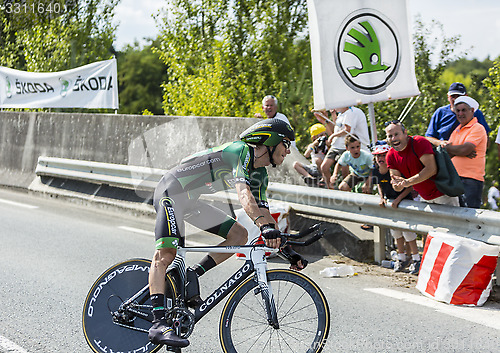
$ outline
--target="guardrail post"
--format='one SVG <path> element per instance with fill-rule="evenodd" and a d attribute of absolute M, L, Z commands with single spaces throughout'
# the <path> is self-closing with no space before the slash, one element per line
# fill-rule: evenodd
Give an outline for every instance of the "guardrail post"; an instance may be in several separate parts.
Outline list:
<path fill-rule="evenodd" d="M 383 259 L 385 259 L 385 237 L 387 232 L 387 228 L 382 226 L 374 226 L 374 261 L 380 264 Z"/>

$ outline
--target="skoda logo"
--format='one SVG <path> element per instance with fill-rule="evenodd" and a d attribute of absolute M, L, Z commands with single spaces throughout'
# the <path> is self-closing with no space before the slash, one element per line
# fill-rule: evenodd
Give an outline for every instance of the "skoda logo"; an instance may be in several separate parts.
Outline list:
<path fill-rule="evenodd" d="M 338 72 L 345 83 L 355 91 L 364 94 L 375 94 L 384 91 L 397 75 L 401 59 L 400 39 L 395 26 L 382 14 L 372 9 L 361 9 L 349 15 L 342 24 L 335 42 L 334 57 Z"/>

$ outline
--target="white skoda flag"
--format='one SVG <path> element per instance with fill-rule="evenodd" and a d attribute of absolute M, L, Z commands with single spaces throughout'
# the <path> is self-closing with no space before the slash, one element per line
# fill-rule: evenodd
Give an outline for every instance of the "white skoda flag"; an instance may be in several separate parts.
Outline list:
<path fill-rule="evenodd" d="M 414 96 L 419 94 L 415 74 L 412 42 L 409 32 L 407 9 L 407 0 L 308 0 L 310 38 L 312 54 L 312 64 L 314 99 L 315 109 L 330 109 Z"/>
<path fill-rule="evenodd" d="M 0 108 L 103 108 L 118 109 L 118 88 L 116 59 L 111 59 L 90 64 L 77 68 L 65 71 L 48 73 L 39 73 L 20 71 L 0 66 Z"/>

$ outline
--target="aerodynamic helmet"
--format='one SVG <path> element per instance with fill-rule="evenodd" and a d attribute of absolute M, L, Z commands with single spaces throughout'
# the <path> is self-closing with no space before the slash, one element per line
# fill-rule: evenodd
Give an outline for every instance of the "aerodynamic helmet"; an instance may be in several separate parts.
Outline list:
<path fill-rule="evenodd" d="M 255 124 L 250 127 L 242 133 L 240 135 L 240 139 L 245 142 L 258 145 L 259 144 L 272 147 L 277 145 L 287 137 L 290 141 L 295 141 L 295 133 L 291 126 L 287 123 L 279 119 L 273 118 L 271 119 L 266 119 Z"/>

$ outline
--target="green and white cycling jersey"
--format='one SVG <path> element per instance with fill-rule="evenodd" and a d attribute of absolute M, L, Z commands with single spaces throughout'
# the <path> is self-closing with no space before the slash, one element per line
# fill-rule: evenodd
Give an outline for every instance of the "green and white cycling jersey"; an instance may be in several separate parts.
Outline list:
<path fill-rule="evenodd" d="M 169 174 L 176 178 L 179 182 L 183 190 L 191 200 L 198 199 L 201 194 L 208 194 L 229 189 L 234 188 L 237 183 L 246 183 L 249 187 L 259 207 L 268 207 L 266 192 L 268 184 L 268 176 L 266 167 L 254 168 L 253 164 L 254 156 L 254 149 L 249 147 L 245 142 L 240 141 L 236 141 L 196 153 L 182 160 L 180 165 L 170 170 Z"/>

